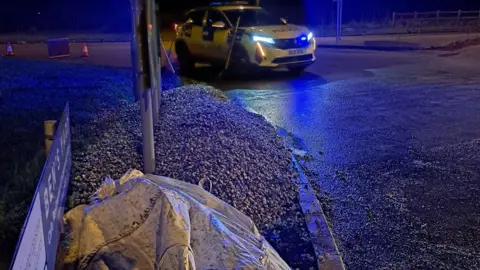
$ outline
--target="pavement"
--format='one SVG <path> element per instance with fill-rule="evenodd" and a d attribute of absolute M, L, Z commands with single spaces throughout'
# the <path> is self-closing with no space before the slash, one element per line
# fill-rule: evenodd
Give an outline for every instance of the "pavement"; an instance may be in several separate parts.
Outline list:
<path fill-rule="evenodd" d="M 4 33 L 0 35 L 0 44 L 13 43 L 46 43 L 49 39 L 62 38 L 68 38 L 71 42 L 76 43 L 81 43 L 86 42 L 91 43 L 114 42 L 130 42 L 131 38 L 131 33 L 71 33 L 39 33 L 35 34 L 17 33 Z M 174 40 L 175 32 L 171 29 L 162 29 L 161 33 L 164 40 Z"/>
<path fill-rule="evenodd" d="M 22 44 L 12 44 L 12 48 L 14 53 L 13 57 L 25 59 L 54 61 L 68 63 L 83 64 L 109 66 L 127 68 L 131 68 L 131 47 L 129 42 L 109 42 L 107 43 L 87 43 L 89 57 L 82 57 L 83 43 L 70 43 L 70 51 L 71 55 L 66 57 L 50 59 L 48 53 L 48 48 L 46 43 Z M 175 58 L 175 52 L 171 41 L 163 41 L 163 44 L 167 52 L 171 52 L 171 57 Z M 0 52 L 4 55 L 6 53 Z"/>
<path fill-rule="evenodd" d="M 319 37 L 315 39 L 319 47 L 328 48 L 359 49 L 384 50 L 407 50 L 428 49 L 434 47 L 441 47 L 457 41 L 462 41 L 472 39 L 480 38 L 480 33 L 462 33 L 458 34 L 407 34 L 385 35 L 346 36 L 344 36 L 338 43 L 335 37 Z"/>
<path fill-rule="evenodd" d="M 210 67 L 198 67 L 194 79 L 207 82 L 226 92 L 232 99 L 249 107 L 262 115 L 295 142 L 296 146 L 309 152 L 313 159 L 305 163 L 310 180 L 318 187 L 320 200 L 331 225 L 348 269 L 480 269 L 480 139 L 480 71 L 480 47 L 470 47 L 448 57 L 440 57 L 436 51 L 383 51 L 321 48 L 317 50 L 317 61 L 300 76 L 295 76 L 283 70 L 260 74 L 249 74 L 248 78 L 228 78 L 220 80 Z M 130 49 L 127 43 L 89 44 L 90 58 L 80 58 L 80 46 L 73 44 L 72 50 L 76 55 L 66 59 L 48 59 L 45 48 L 38 44 L 26 48 L 27 44 L 14 46 L 15 57 L 129 68 Z"/>

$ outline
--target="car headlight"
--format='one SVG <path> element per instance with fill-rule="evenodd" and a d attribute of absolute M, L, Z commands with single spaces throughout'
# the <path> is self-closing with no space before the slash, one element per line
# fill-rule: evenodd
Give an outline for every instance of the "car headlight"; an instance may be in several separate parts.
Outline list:
<path fill-rule="evenodd" d="M 262 42 L 270 44 L 274 44 L 275 43 L 273 39 L 269 37 L 255 36 L 253 36 L 253 40 L 255 41 Z"/>
<path fill-rule="evenodd" d="M 310 32 L 307 37 L 308 41 L 309 41 L 313 38 L 313 34 L 314 33 Z"/>

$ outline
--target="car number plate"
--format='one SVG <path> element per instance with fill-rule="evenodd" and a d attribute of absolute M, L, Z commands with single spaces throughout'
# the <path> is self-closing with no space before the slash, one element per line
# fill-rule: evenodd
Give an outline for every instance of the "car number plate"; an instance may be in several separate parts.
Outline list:
<path fill-rule="evenodd" d="M 294 50 L 289 50 L 289 56 L 292 56 L 305 54 L 306 50 L 304 49 L 296 49 Z"/>

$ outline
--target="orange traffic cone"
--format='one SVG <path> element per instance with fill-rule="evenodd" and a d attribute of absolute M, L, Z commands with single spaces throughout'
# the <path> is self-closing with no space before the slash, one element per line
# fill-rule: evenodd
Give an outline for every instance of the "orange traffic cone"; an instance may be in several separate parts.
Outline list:
<path fill-rule="evenodd" d="M 7 43 L 6 52 L 6 56 L 12 56 L 14 55 L 12 47 L 10 43 Z"/>
<path fill-rule="evenodd" d="M 82 56 L 83 57 L 88 57 L 88 48 L 86 43 L 83 43 Z"/>

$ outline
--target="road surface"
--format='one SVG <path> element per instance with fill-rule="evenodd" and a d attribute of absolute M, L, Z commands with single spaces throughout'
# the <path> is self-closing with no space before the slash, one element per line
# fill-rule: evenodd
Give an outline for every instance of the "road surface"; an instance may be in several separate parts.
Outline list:
<path fill-rule="evenodd" d="M 480 77 L 480 48 L 468 48 L 460 54 L 449 57 L 440 57 L 434 52 L 378 52 L 374 51 L 321 49 L 317 51 L 317 61 L 301 76 L 293 76 L 284 70 L 265 74 L 249 74 L 245 77 L 221 79 L 207 67 L 200 67 L 194 79 L 207 82 L 225 91 L 234 100 L 255 110 L 279 128 L 279 132 L 290 140 L 293 146 L 307 150 L 314 159 L 305 164 L 311 180 L 319 186 L 322 201 L 347 265 L 351 269 L 480 269 Z M 128 43 L 89 44 L 90 58 L 80 58 L 81 44 L 72 44 L 72 57 L 66 59 L 48 60 L 45 45 L 14 45 L 15 57 L 72 63 L 105 65 L 130 68 L 130 51 Z"/>
<path fill-rule="evenodd" d="M 480 83 L 479 72 L 480 48 L 473 48 L 453 57 L 438 57 L 435 53 L 415 52 L 377 52 L 333 50 L 319 50 L 318 56 L 319 61 L 300 78 L 289 77 L 284 73 L 269 79 L 227 83 L 222 82 L 217 85 L 227 91 L 229 96 L 264 116 L 290 138 L 294 146 L 308 151 L 315 160 L 306 163 L 310 176 L 320 188 L 322 202 L 342 251 L 347 266 L 351 269 L 480 269 Z"/>

